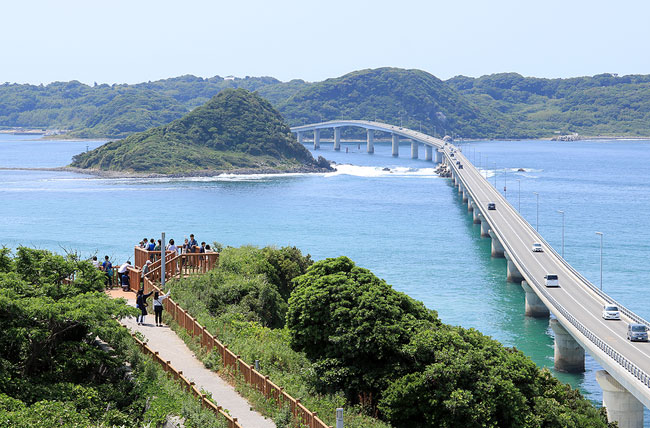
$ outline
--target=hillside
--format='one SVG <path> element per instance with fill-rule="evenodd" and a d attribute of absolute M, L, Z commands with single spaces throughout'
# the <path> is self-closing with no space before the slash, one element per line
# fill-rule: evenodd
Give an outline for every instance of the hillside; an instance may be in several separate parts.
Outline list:
<path fill-rule="evenodd" d="M 297 142 L 279 113 L 269 103 L 258 95 L 242 89 L 225 89 L 202 106 L 169 124 L 134 134 L 122 140 L 110 142 L 92 151 L 75 156 L 71 166 L 98 171 L 112 171 L 159 174 L 200 175 L 231 171 L 262 172 L 301 171 L 314 171 L 319 169 L 309 152 Z M 327 162 L 319 159 L 321 167 L 328 167 Z"/>
<path fill-rule="evenodd" d="M 280 111 L 291 125 L 318 122 L 322 120 L 345 119 L 374 120 L 397 124 L 401 117 L 403 126 L 424 131 L 428 133 L 441 135 L 454 133 L 466 137 L 509 137 L 510 122 L 508 117 L 488 106 L 480 108 L 441 80 L 426 72 L 419 70 L 407 70 L 395 68 L 381 68 L 356 71 L 340 77 L 309 85 L 278 106 Z"/>
<path fill-rule="evenodd" d="M 546 79 L 522 76 L 515 73 L 502 73 L 476 78 L 457 76 L 445 82 L 482 108 L 493 108 L 510 117 L 515 125 L 512 133 L 532 137 L 546 137 L 557 133 L 566 134 L 575 132 L 585 135 L 611 135 L 650 136 L 650 75 L 640 75 L 618 76 L 610 74 L 564 79 Z"/>

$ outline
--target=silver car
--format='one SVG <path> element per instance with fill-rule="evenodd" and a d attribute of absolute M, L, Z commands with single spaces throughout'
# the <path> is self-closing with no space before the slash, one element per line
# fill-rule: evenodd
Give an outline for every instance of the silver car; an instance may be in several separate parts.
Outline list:
<path fill-rule="evenodd" d="M 641 324 L 632 323 L 634 324 L 628 324 L 627 339 L 631 341 L 639 341 L 648 342 L 648 335 L 646 325 Z"/>
<path fill-rule="evenodd" d="M 620 312 L 617 306 L 613 305 L 604 305 L 602 313 L 602 317 L 606 320 L 620 320 Z"/>

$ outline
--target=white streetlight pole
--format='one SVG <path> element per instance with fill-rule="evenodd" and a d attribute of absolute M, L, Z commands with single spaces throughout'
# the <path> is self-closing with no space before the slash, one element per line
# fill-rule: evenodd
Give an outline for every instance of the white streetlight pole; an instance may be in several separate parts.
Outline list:
<path fill-rule="evenodd" d="M 533 192 L 536 196 L 536 229 L 538 232 L 539 220 L 539 193 L 537 192 Z"/>
<path fill-rule="evenodd" d="M 521 188 L 520 183 L 521 185 L 521 180 L 519 179 L 517 179 L 518 185 L 518 210 L 520 213 L 521 197 Z"/>
<path fill-rule="evenodd" d="M 603 286 L 603 235 L 605 235 L 601 232 L 594 232 L 598 235 L 600 235 L 600 284 L 600 288 L 602 292 Z"/>
<path fill-rule="evenodd" d="M 564 239 L 565 221 L 565 212 L 562 210 L 558 210 L 556 211 L 562 215 L 562 258 L 564 258 Z"/>

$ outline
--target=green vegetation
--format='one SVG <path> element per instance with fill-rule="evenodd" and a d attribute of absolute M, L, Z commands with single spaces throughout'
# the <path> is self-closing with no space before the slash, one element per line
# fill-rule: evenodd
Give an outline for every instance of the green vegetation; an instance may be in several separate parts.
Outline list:
<path fill-rule="evenodd" d="M 650 75 L 617 76 L 610 74 L 563 79 L 546 79 L 527 77 L 514 73 L 502 73 L 474 78 L 458 76 L 443 82 L 425 71 L 391 68 L 357 71 L 321 82 L 311 83 L 300 80 L 281 82 L 271 77 L 222 78 L 218 76 L 206 79 L 189 75 L 133 85 L 85 85 L 75 81 L 54 83 L 44 86 L 9 84 L 0 85 L 0 127 L 55 128 L 72 130 L 68 136 L 119 138 L 169 123 L 206 102 L 225 89 L 241 88 L 256 92 L 278 109 L 292 126 L 332 119 L 364 119 L 399 124 L 401 117 L 403 126 L 437 135 L 456 134 L 470 138 L 511 138 L 548 137 L 576 132 L 587 135 L 627 135 L 650 136 Z M 360 136 L 359 131 L 347 129 L 347 136 Z"/>
<path fill-rule="evenodd" d="M 221 92 L 204 105 L 169 124 L 132 135 L 123 140 L 110 142 L 92 151 L 74 156 L 72 166 L 88 169 L 145 173 L 178 174 L 202 174 L 237 170 L 258 171 L 272 171 L 315 170 L 320 166 L 328 168 L 328 163 L 322 158 L 317 165 L 309 152 L 294 137 L 278 112 L 264 99 L 243 89 L 229 89 Z"/>
<path fill-rule="evenodd" d="M 313 263 L 294 248 L 267 248 L 243 247 L 223 249 L 217 269 L 201 277 L 181 279 L 174 299 L 245 361 L 260 360 L 263 373 L 318 414 L 327 423 L 332 424 L 336 407 L 346 407 L 346 426 L 361 427 L 390 425 L 396 427 L 486 427 L 507 426 L 530 427 L 608 427 L 604 410 L 596 408 L 577 391 L 555 379 L 547 369 L 541 370 L 518 350 L 506 347 L 475 330 L 446 325 L 440 322 L 436 313 L 402 293 L 397 292 L 366 269 L 358 267 L 345 256 Z M 268 410 L 277 421 L 286 419 L 281 409 Z M 219 367 L 212 354 L 205 357 L 208 365 Z M 284 290 L 291 290 L 288 302 L 283 298 Z M 286 313 L 286 325 L 276 322 Z"/>
<path fill-rule="evenodd" d="M 20 247 L 14 257 L 7 248 L 0 248 L 0 419 L 2 427 L 13 428 L 33 427 L 50 428 L 103 427 L 120 426 L 133 428 L 162 423 L 169 414 L 186 417 L 188 427 L 226 427 L 224 423 L 202 409 L 198 400 L 184 392 L 176 383 L 168 379 L 159 366 L 141 354 L 130 335 L 116 320 L 136 312 L 121 300 L 111 300 L 104 292 L 104 275 L 88 262 L 79 260 L 73 255 L 64 257 L 45 251 Z"/>

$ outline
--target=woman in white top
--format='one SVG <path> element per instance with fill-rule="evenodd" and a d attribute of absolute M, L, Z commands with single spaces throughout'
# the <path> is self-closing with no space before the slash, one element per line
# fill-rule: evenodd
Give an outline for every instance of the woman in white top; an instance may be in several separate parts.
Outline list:
<path fill-rule="evenodd" d="M 167 294 L 160 296 L 157 290 L 155 293 L 153 301 L 155 318 L 156 326 L 162 326 L 163 301 L 171 295 L 171 289 Z"/>

